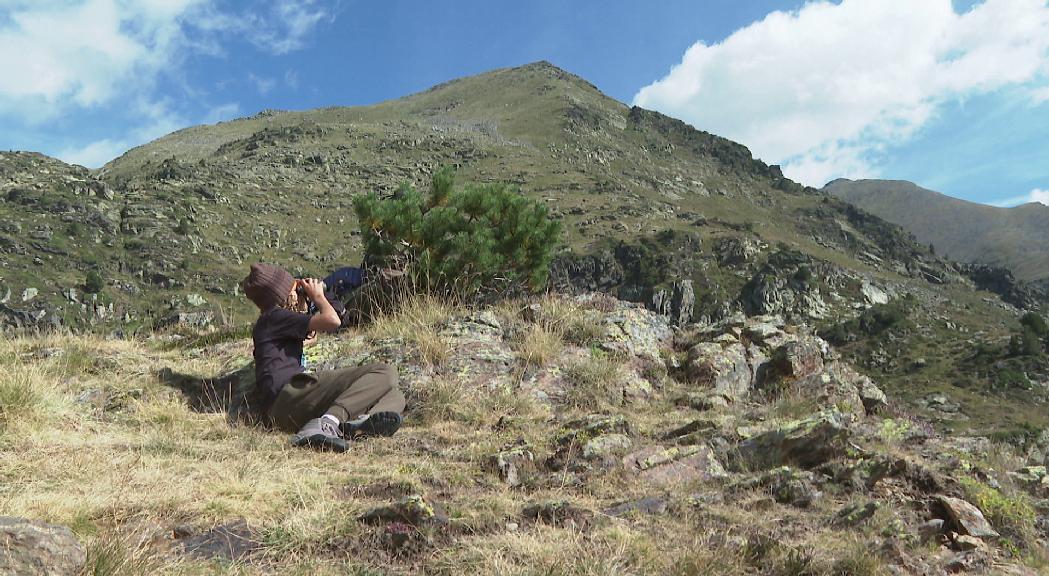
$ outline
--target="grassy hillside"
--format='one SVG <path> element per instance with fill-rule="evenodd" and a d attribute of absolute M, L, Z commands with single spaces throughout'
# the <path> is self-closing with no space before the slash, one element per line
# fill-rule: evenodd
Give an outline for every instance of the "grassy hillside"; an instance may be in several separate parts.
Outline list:
<path fill-rule="evenodd" d="M 924 189 L 906 181 L 866 180 L 855 181 L 837 180 L 825 186 L 825 191 L 898 225 L 913 233 L 920 242 L 933 245 L 937 251 L 959 261 L 974 262 L 1007 267 L 1023 280 L 1041 282 L 1049 281 L 1049 207 L 1034 202 L 1011 208 L 999 208 L 969 202 Z"/>
<path fill-rule="evenodd" d="M 250 385 L 250 341 L 239 338 L 116 340 L 81 335 L 0 340 L 0 515 L 30 517 L 68 526 L 87 549 L 87 576 L 174 574 L 498 574 L 885 575 L 891 573 L 941 573 L 960 562 L 975 572 L 1046 568 L 1033 519 L 1048 512 L 1033 500 L 1038 483 L 1014 475 L 1027 461 L 1008 446 L 937 434 L 890 399 L 887 407 L 858 401 L 853 384 L 864 381 L 802 329 L 769 318 L 671 334 L 664 319 L 604 297 L 570 300 L 554 297 L 470 311 L 423 299 L 361 331 L 323 339 L 309 354 L 319 366 L 381 358 L 395 360 L 410 402 L 405 426 L 394 438 L 356 442 L 346 455 L 292 449 L 284 436 L 261 428 L 227 425 L 228 384 Z M 1000 535 L 970 552 L 937 500 L 941 493 L 975 502 Z M 749 345 L 748 358 L 775 369 L 746 371 L 744 391 L 712 393 L 703 354 L 740 352 Z M 776 360 L 787 350 L 802 350 L 795 365 Z M 949 520 L 930 532 L 928 520 Z"/>

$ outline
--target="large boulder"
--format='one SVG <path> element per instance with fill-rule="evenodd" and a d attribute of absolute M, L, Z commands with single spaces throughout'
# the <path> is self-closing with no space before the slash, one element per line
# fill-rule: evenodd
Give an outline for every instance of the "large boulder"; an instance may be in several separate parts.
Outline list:
<path fill-rule="evenodd" d="M 944 510 L 952 524 L 963 534 L 979 538 L 997 538 L 999 534 L 984 517 L 982 513 L 977 507 L 962 499 L 941 495 L 936 499 Z"/>
<path fill-rule="evenodd" d="M 753 380 L 753 374 L 748 359 L 747 350 L 738 342 L 724 344 L 717 342 L 702 342 L 692 347 L 688 352 L 686 372 L 690 380 L 735 400 L 744 398 L 750 391 Z"/>
<path fill-rule="evenodd" d="M 822 341 L 812 337 L 808 337 L 785 343 L 774 351 L 772 361 L 777 372 L 784 377 L 799 379 L 807 377 L 817 373 L 823 369 L 823 349 L 826 345 Z"/>
<path fill-rule="evenodd" d="M 666 448 L 658 446 L 653 446 L 630 454 L 623 459 L 623 463 L 627 470 L 636 474 L 644 481 L 656 485 L 665 486 L 695 481 L 705 481 L 725 476 L 725 470 L 709 448 L 704 445 L 693 445 L 691 446 L 677 446 Z"/>
<path fill-rule="evenodd" d="M 836 411 L 825 411 L 811 417 L 797 421 L 789 422 L 745 440 L 738 444 L 732 454 L 734 467 L 741 469 L 764 469 L 787 465 L 795 465 L 805 468 L 811 468 L 845 455 L 850 434 L 846 415 Z"/>
<path fill-rule="evenodd" d="M 74 576 L 80 574 L 86 561 L 85 551 L 68 528 L 36 521 L 12 517 L 0 517 L 0 575 L 25 576 Z"/>
<path fill-rule="evenodd" d="M 662 357 L 662 350 L 669 347 L 669 342 L 673 335 L 667 317 L 638 307 L 623 304 L 605 317 L 605 334 L 600 344 L 601 348 L 607 351 L 660 361 Z"/>

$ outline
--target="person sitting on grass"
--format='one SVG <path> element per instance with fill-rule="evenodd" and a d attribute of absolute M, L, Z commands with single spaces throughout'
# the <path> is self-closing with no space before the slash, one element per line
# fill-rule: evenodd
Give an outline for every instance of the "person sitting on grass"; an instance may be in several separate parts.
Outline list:
<path fill-rule="evenodd" d="M 348 448 L 347 440 L 369 435 L 390 436 L 400 427 L 406 400 L 397 385 L 397 371 L 392 367 L 381 363 L 313 374 L 305 371 L 302 361 L 303 343 L 312 332 L 330 332 L 339 328 L 342 319 L 325 296 L 323 283 L 315 279 L 297 280 L 280 266 L 258 263 L 251 266 L 249 275 L 241 282 L 244 293 L 259 308 L 260 314 L 252 330 L 257 388 L 263 398 L 262 412 L 274 427 L 294 434 L 291 439 L 292 445 L 342 452 Z M 303 297 L 315 305 L 317 312 L 311 315 L 299 312 Z"/>

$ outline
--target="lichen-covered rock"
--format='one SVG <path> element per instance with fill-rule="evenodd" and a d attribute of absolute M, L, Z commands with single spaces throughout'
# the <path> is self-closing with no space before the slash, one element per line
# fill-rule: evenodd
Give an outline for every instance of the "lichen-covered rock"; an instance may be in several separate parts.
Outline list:
<path fill-rule="evenodd" d="M 812 417 L 787 423 L 760 434 L 755 435 L 739 443 L 732 453 L 734 466 L 743 469 L 763 469 L 785 465 L 796 465 L 806 468 L 811 468 L 845 455 L 850 434 L 846 415 L 836 411 L 824 411 Z"/>
<path fill-rule="evenodd" d="M 838 511 L 833 518 L 832 523 L 837 526 L 846 527 L 852 527 L 860 524 L 873 517 L 874 515 L 882 506 L 878 501 L 870 501 L 863 504 L 856 503 L 847 505 Z"/>
<path fill-rule="evenodd" d="M 605 334 L 600 344 L 601 348 L 607 351 L 660 360 L 662 349 L 667 348 L 673 333 L 666 317 L 639 307 L 628 307 L 624 305 L 605 316 Z"/>
<path fill-rule="evenodd" d="M 749 394 L 754 379 L 747 358 L 746 349 L 738 342 L 726 345 L 712 342 L 701 342 L 689 349 L 686 372 L 690 380 L 735 400 L 742 399 Z"/>
<path fill-rule="evenodd" d="M 11 517 L 0 517 L 0 574 L 16 576 L 76 576 L 80 574 L 86 560 L 86 553 L 68 528 L 37 521 Z"/>
<path fill-rule="evenodd" d="M 540 522 L 554 526 L 587 529 L 595 522 L 595 515 L 593 511 L 564 500 L 555 500 L 532 504 L 525 507 L 522 511 L 522 517 L 526 520 L 534 522 Z"/>
<path fill-rule="evenodd" d="M 618 454 L 621 454 L 630 448 L 632 443 L 630 438 L 624 434 L 612 433 L 598 436 L 587 441 L 582 450 L 582 455 L 584 459 L 601 461 L 610 459 Z"/>
<path fill-rule="evenodd" d="M 442 514 L 421 495 L 415 494 L 407 496 L 392 504 L 371 509 L 358 517 L 359 522 L 370 524 L 398 522 L 419 526 L 429 524 L 443 524 L 448 521 Z"/>
<path fill-rule="evenodd" d="M 779 347 L 773 352 L 772 363 L 779 374 L 785 377 L 797 379 L 808 377 L 821 371 L 824 365 L 822 347 L 817 339 L 809 337 L 786 343 Z"/>
<path fill-rule="evenodd" d="M 492 456 L 492 464 L 497 471 L 501 479 L 510 487 L 519 487 L 534 471 L 534 453 L 526 446 L 518 446 L 500 452 Z"/>
<path fill-rule="evenodd" d="M 696 480 L 705 481 L 725 476 L 725 470 L 715 457 L 710 448 L 704 445 L 694 445 L 690 446 L 676 446 L 667 448 L 656 446 L 650 447 L 628 455 L 622 461 L 627 470 L 637 473 L 645 481 L 653 484 L 666 486 Z"/>
<path fill-rule="evenodd" d="M 806 508 L 822 497 L 822 493 L 814 486 L 815 476 L 812 472 L 799 470 L 787 466 L 783 466 L 767 471 L 759 476 L 735 485 L 734 488 L 764 488 L 777 502 L 801 508 Z"/>

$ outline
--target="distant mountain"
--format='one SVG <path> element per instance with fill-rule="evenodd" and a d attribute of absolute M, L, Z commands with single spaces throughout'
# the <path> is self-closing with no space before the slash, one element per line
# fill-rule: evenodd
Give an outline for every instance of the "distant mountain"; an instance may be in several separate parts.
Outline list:
<path fill-rule="evenodd" d="M 1031 203 L 1011 208 L 1000 208 L 965 201 L 922 188 L 910 182 L 889 180 L 854 180 L 840 179 L 829 183 L 823 190 L 898 225 L 914 234 L 920 242 L 933 245 L 937 251 L 957 260 L 1003 266 L 1010 269 L 1019 279 L 1049 284 L 1049 207 L 1038 203 Z"/>

